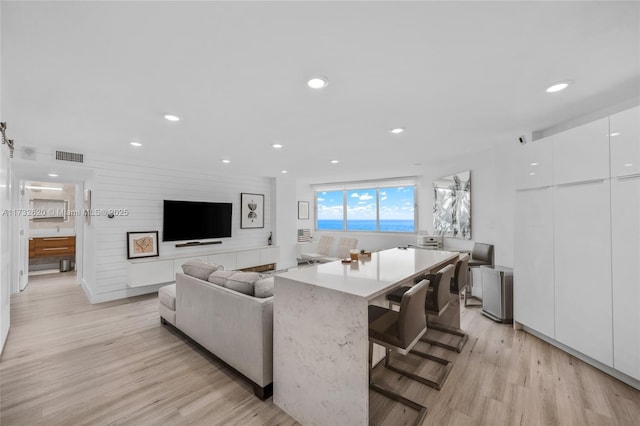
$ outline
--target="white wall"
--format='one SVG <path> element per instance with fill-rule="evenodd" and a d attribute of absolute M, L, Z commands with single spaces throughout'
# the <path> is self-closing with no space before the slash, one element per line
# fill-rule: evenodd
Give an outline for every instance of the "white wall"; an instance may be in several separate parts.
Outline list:
<path fill-rule="evenodd" d="M 275 210 L 274 214 L 275 220 L 275 224 L 274 243 L 280 247 L 280 260 L 278 264 L 279 269 L 289 268 L 297 265 L 296 254 L 297 228 L 296 227 L 297 213 L 296 182 L 288 177 L 279 177 L 275 179 Z"/>
<path fill-rule="evenodd" d="M 8 334 L 10 323 L 10 251 L 9 224 L 10 218 L 2 213 L 3 210 L 11 208 L 9 180 L 11 174 L 7 147 L 0 145 L 0 354 L 4 346 Z M 2 4 L 0 1 L 0 19 Z M 2 99 L 1 94 L 1 86 L 0 89 L 0 99 Z M 0 106 L 0 120 L 2 117 Z M 2 57 L 0 47 L 0 58 Z"/>
<path fill-rule="evenodd" d="M 86 163 L 93 171 L 93 177 L 86 183 L 86 188 L 91 190 L 92 209 L 129 209 L 129 215 L 110 219 L 104 216 L 93 216 L 90 225 L 85 225 L 85 265 L 82 283 L 93 303 L 156 291 L 158 287 L 131 288 L 127 286 L 127 264 L 126 233 L 132 231 L 160 231 L 160 240 L 162 240 L 162 221 L 163 199 L 194 201 L 227 202 L 233 203 L 232 237 L 217 239 L 222 241 L 222 246 L 213 246 L 212 250 L 266 246 L 269 234 L 272 230 L 272 179 L 260 177 L 221 176 L 193 170 L 175 170 L 146 164 L 95 160 Z M 265 194 L 265 227 L 260 229 L 240 229 L 240 196 L 242 192 Z M 159 243 L 160 256 L 175 255 L 188 255 L 196 251 L 202 251 L 202 247 L 175 248 L 175 242 Z"/>
<path fill-rule="evenodd" d="M 502 147 L 476 154 L 464 156 L 441 165 L 425 167 L 419 171 L 420 181 L 418 185 L 419 229 L 433 232 L 433 201 L 432 180 L 466 170 L 471 170 L 472 190 L 472 241 L 445 238 L 445 248 L 467 250 L 471 250 L 474 241 L 495 244 L 495 261 L 497 265 L 513 266 L 514 193 L 515 187 L 513 180 L 513 163 L 512 158 L 517 148 L 516 144 L 512 146 Z M 297 186 L 297 200 L 309 200 L 311 204 L 310 221 L 297 221 L 298 228 L 310 228 L 316 241 L 321 235 L 346 236 L 358 238 L 358 248 L 378 250 L 409 244 L 416 244 L 416 234 L 388 234 L 355 232 L 315 232 L 315 219 L 314 196 L 311 184 L 320 182 L 300 182 Z"/>

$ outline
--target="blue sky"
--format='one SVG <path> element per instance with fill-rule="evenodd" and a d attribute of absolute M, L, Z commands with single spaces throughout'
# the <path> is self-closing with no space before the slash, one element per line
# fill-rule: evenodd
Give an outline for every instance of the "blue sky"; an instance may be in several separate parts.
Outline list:
<path fill-rule="evenodd" d="M 414 187 L 394 187 L 392 188 L 380 188 L 380 220 L 414 220 Z M 349 220 L 376 220 L 376 189 L 365 189 L 363 190 L 347 190 L 347 214 Z M 326 191 L 317 194 L 319 220 L 343 220 L 343 191 Z"/>

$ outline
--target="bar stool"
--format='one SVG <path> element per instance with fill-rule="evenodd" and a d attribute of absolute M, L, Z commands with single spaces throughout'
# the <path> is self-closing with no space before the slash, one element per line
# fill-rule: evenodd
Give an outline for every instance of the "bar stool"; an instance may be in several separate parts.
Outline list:
<path fill-rule="evenodd" d="M 418 411 L 418 416 L 413 425 L 420 425 L 427 413 L 427 408 L 396 393 L 373 383 L 371 375 L 372 370 L 373 342 L 385 347 L 386 353 L 384 367 L 413 379 L 412 375 L 400 372 L 390 366 L 389 361 L 392 350 L 406 356 L 426 331 L 426 317 L 424 313 L 424 307 L 429 281 L 423 280 L 408 291 L 402 296 L 399 312 L 377 306 L 370 305 L 368 309 L 369 325 L 369 385 L 371 389 L 389 398 L 404 404 Z"/>
<path fill-rule="evenodd" d="M 465 290 L 468 284 L 468 264 L 470 256 L 467 254 L 459 258 L 455 265 L 454 274 L 450 281 L 450 294 L 455 295 L 451 300 L 449 307 L 449 321 L 444 324 L 438 323 L 432 323 L 428 321 L 428 328 L 461 337 L 456 344 L 449 344 L 431 340 L 425 339 L 425 341 L 452 351 L 461 352 L 468 339 L 468 335 L 460 329 L 460 309 L 459 304 L 461 291 Z"/>
<path fill-rule="evenodd" d="M 440 377 L 433 380 L 410 373 L 393 366 L 385 366 L 393 371 L 410 376 L 411 378 L 435 389 L 440 390 L 444 384 L 453 365 L 450 361 L 427 353 L 411 349 L 410 353 L 435 362 L 442 365 L 444 369 Z M 438 292 L 440 279 L 445 275 L 444 279 L 449 283 L 453 270 L 453 266 L 449 265 L 435 275 L 431 276 L 434 281 L 429 280 L 430 283 L 422 314 L 427 317 L 427 330 L 429 327 L 428 314 L 438 314 L 434 309 L 444 312 L 447 307 L 438 305 L 434 307 L 434 303 L 430 300 L 445 292 Z M 402 287 L 387 295 L 387 299 L 393 304 L 400 303 L 406 292 L 410 291 L 413 287 Z M 431 344 L 435 344 L 433 340 L 426 338 L 428 331 L 419 340 Z M 449 285 L 446 285 L 446 294 L 449 298 Z M 443 304 L 443 299 L 440 295 L 440 304 Z"/>
<path fill-rule="evenodd" d="M 469 271 L 473 268 L 478 268 L 483 265 L 488 266 L 494 265 L 494 246 L 490 244 L 480 243 L 474 243 L 474 245 L 468 265 Z M 467 304 L 468 295 L 467 295 L 475 284 L 473 281 L 473 274 L 471 274 L 471 278 L 464 294 L 464 304 L 466 308 Z M 483 305 L 474 304 L 473 306 L 481 306 Z"/>

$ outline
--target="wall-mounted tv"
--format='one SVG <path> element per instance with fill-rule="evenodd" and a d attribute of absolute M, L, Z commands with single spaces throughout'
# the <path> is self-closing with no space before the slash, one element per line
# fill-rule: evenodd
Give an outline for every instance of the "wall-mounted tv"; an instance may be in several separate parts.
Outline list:
<path fill-rule="evenodd" d="M 231 237 L 232 227 L 232 203 L 195 202 L 187 201 L 164 200 L 163 219 L 163 241 L 177 241 L 199 239 L 220 238 Z"/>

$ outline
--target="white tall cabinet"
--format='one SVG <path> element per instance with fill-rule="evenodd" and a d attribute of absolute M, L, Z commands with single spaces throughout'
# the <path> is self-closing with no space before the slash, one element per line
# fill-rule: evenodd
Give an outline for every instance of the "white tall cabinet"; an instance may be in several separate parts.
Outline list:
<path fill-rule="evenodd" d="M 522 147 L 516 160 L 516 209 L 515 216 L 515 258 L 514 269 L 518 272 L 514 277 L 517 284 L 514 288 L 514 320 L 550 337 L 555 337 L 554 278 L 553 213 L 552 162 L 552 137 L 538 142 L 528 144 Z"/>
<path fill-rule="evenodd" d="M 602 180 L 594 182 L 557 186 L 555 190 L 554 204 L 555 282 L 555 304 L 556 340 L 609 366 L 613 366 L 612 337 L 611 260 L 609 190 L 609 180 Z"/>
<path fill-rule="evenodd" d="M 640 106 L 537 141 L 522 147 L 517 158 L 514 279 L 514 319 L 527 329 L 577 355 L 596 366 L 640 389 Z"/>
<path fill-rule="evenodd" d="M 613 300 L 613 337 L 614 357 L 613 364 L 615 369 L 640 380 L 640 106 L 627 111 L 611 116 L 610 121 L 611 177 L 611 216 Z"/>

